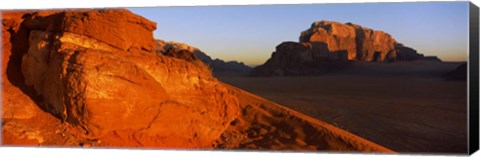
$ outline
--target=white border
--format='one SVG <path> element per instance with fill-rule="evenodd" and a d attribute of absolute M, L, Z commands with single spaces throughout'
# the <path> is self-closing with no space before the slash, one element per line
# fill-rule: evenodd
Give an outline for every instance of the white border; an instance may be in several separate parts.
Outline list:
<path fill-rule="evenodd" d="M 2 0 L 0 7 L 0 9 L 42 9 L 65 8 L 89 8 L 96 7 L 94 8 L 109 7 L 137 7 L 160 6 L 195 6 L 218 5 L 247 5 L 270 4 L 300 4 L 323 3 L 361 3 L 384 2 L 428 2 L 428 0 L 227 0 L 192 0 L 170 1 L 158 1 L 146 0 L 142 1 L 124 0 L 98 0 L 94 2 L 86 2 L 83 0 L 71 0 L 67 1 L 51 0 Z M 465 0 L 432 0 L 437 2 L 444 1 L 467 1 Z M 472 0 L 473 3 L 479 4 L 479 0 Z"/>
<path fill-rule="evenodd" d="M 157 1 L 109 0 L 101 0 L 87 2 L 83 0 L 72 0 L 68 1 L 56 0 L 1 0 L 0 5 L 0 10 L 23 9 L 44 9 L 67 8 L 100 8 L 131 7 L 175 6 L 195 6 L 218 5 L 247 5 L 270 4 L 300 4 L 323 3 L 347 3 L 398 2 L 424 2 L 428 0 L 384 0 L 380 1 L 376 0 L 227 0 L 193 0 L 171 1 Z M 256 156 L 281 156 L 285 157 L 294 156 L 338 156 L 342 157 L 354 155 L 359 155 L 367 157 L 372 156 L 379 156 L 371 154 L 337 154 L 321 153 L 296 153 L 260 152 L 216 151 L 184 151 L 166 150 L 112 149 L 86 149 L 64 148 L 46 148 L 24 147 L 0 147 L 0 153 L 2 157 L 15 156 L 46 156 L 50 157 L 79 156 L 113 156 L 117 157 L 124 156 L 128 157 L 137 156 L 154 156 L 156 157 L 161 155 L 174 156 L 247 156 L 251 155 Z M 479 0 L 471 0 L 478 6 L 480 6 Z M 407 155 L 410 156 L 421 156 L 425 157 L 434 155 Z M 450 1 L 448 0 L 433 0 L 436 1 Z M 475 156 L 480 156 L 478 152 Z M 379 155 L 383 157 L 388 155 Z"/>

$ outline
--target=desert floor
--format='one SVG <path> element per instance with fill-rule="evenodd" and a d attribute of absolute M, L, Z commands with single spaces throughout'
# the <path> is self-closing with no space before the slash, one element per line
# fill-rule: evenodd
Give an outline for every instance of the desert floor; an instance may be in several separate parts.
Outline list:
<path fill-rule="evenodd" d="M 467 151 L 467 81 L 448 81 L 442 78 L 442 75 L 456 68 L 460 63 L 446 63 L 422 61 L 408 63 L 404 62 L 390 63 L 354 63 L 353 67 L 349 69 L 319 76 L 273 77 L 250 77 L 238 74 L 219 73 L 215 75 L 219 80 L 280 104 L 284 106 L 326 122 L 398 152 L 410 152 L 463 153 Z"/>

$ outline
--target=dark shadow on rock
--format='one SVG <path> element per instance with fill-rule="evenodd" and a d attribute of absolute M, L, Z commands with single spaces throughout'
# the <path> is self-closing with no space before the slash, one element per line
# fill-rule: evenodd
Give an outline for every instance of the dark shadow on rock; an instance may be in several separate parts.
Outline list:
<path fill-rule="evenodd" d="M 6 75 L 8 80 L 13 86 L 17 87 L 26 95 L 42 110 L 46 112 L 50 113 L 48 108 L 44 104 L 42 96 L 38 94 L 32 86 L 28 86 L 25 82 L 25 79 L 22 73 L 21 67 L 22 61 L 22 57 L 28 52 L 29 46 L 29 38 L 30 30 L 25 26 L 25 22 L 32 19 L 32 14 L 26 14 L 22 17 L 24 20 L 20 25 L 17 31 L 16 31 L 11 28 L 7 30 L 11 35 L 10 40 L 12 46 L 11 51 L 11 55 L 9 56 L 9 60 L 7 64 L 6 71 Z M 55 114 L 54 116 L 58 118 Z"/>
<path fill-rule="evenodd" d="M 381 60 L 381 52 L 380 51 L 376 51 L 373 56 L 373 57 L 372 61 L 375 62 L 380 62 Z"/>

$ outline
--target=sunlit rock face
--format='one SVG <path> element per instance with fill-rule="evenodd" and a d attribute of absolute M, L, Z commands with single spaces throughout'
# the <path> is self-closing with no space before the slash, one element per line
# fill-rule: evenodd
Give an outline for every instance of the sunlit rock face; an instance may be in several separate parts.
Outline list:
<path fill-rule="evenodd" d="M 348 53 L 348 60 L 376 61 L 376 62 L 396 59 L 397 53 L 397 49 L 401 49 L 405 47 L 397 43 L 391 35 L 382 31 L 374 30 L 350 23 L 345 24 L 333 21 L 321 21 L 317 22 L 314 22 L 308 30 L 302 32 L 300 38 L 300 42 L 315 43 L 325 43 L 330 51 L 346 50 Z M 406 56 L 405 60 L 409 59 L 410 56 Z"/>
<path fill-rule="evenodd" d="M 250 74 L 253 76 L 273 76 L 296 75 L 304 75 L 321 74 L 342 69 L 347 68 L 350 61 L 383 62 L 404 61 L 421 60 L 419 59 L 436 60 L 433 58 L 427 58 L 420 54 L 415 50 L 397 42 L 391 35 L 382 31 L 374 30 L 350 23 L 345 24 L 333 21 L 319 21 L 312 24 L 310 28 L 302 32 L 299 38 L 299 42 L 284 42 L 277 46 L 270 59 L 264 64 L 253 69 Z"/>
<path fill-rule="evenodd" d="M 21 59 L 21 73 L 24 77 L 24 83 L 34 89 L 36 93 L 42 97 L 44 107 L 46 111 L 68 123 L 83 128 L 86 132 L 84 136 L 91 138 L 98 138 L 109 134 L 114 134 L 118 138 L 137 142 L 144 146 L 162 146 L 187 148 L 192 147 L 211 147 L 211 143 L 220 136 L 223 131 L 234 118 L 238 112 L 238 102 L 219 81 L 212 76 L 210 71 L 205 65 L 187 61 L 176 56 L 155 53 L 156 44 L 153 38 L 152 31 L 156 29 L 156 24 L 144 18 L 125 10 L 80 10 L 76 11 L 60 11 L 45 15 L 40 13 L 25 13 L 23 23 L 25 34 L 25 52 Z"/>

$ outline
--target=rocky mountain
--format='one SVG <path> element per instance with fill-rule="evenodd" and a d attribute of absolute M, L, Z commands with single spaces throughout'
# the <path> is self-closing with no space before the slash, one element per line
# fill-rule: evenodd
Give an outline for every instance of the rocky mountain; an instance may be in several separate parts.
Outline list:
<path fill-rule="evenodd" d="M 468 68 L 467 63 L 464 63 L 460 65 L 455 69 L 445 74 L 444 77 L 448 80 L 465 81 L 467 80 L 468 72 Z"/>
<path fill-rule="evenodd" d="M 415 50 L 397 42 L 391 35 L 382 31 L 374 30 L 350 23 L 343 24 L 335 21 L 320 21 L 313 23 L 309 29 L 302 32 L 299 38 L 299 42 L 284 42 L 277 46 L 270 59 L 264 64 L 253 69 L 251 75 L 255 76 L 290 75 L 304 75 L 319 74 L 348 67 L 348 61 L 354 61 L 379 62 L 408 61 L 425 59 L 430 60 L 439 60 L 434 57 L 426 57 Z"/>
<path fill-rule="evenodd" d="M 250 72 L 252 68 L 247 66 L 243 62 L 231 61 L 226 62 L 222 60 L 217 58 L 213 59 L 205 53 L 198 49 L 183 43 L 173 42 L 172 41 L 168 42 L 161 40 L 156 40 L 157 45 L 156 48 L 156 52 L 164 54 L 171 56 L 173 53 L 181 56 L 175 56 L 181 58 L 185 58 L 192 61 L 199 60 L 211 68 L 213 72 L 229 72 L 242 73 L 246 73 Z"/>
<path fill-rule="evenodd" d="M 2 145 L 97 147 L 115 147 L 219 149 L 266 149 L 356 151 L 393 153 L 393 151 L 333 126 L 312 118 L 218 81 L 207 66 L 199 61 L 189 48 L 172 48 L 165 52 L 159 53 L 152 33 L 156 28 L 156 24 L 127 10 L 115 9 L 113 10 L 90 10 L 2 12 L 2 59 L 3 63 L 2 76 Z"/>

